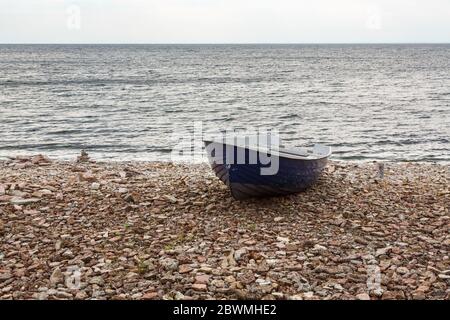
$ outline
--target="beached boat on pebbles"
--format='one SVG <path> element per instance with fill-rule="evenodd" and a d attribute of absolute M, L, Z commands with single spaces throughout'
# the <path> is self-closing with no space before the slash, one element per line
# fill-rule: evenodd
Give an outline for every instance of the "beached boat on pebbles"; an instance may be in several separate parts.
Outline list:
<path fill-rule="evenodd" d="M 316 182 L 326 165 L 331 152 L 331 148 L 323 145 L 316 145 L 309 149 L 295 150 L 287 149 L 277 145 L 257 145 L 249 143 L 244 137 L 236 139 L 212 139 L 204 140 L 206 150 L 210 164 L 217 177 L 230 188 L 232 196 L 236 199 L 243 199 L 253 197 L 265 197 L 290 194 L 302 191 L 310 187 Z"/>

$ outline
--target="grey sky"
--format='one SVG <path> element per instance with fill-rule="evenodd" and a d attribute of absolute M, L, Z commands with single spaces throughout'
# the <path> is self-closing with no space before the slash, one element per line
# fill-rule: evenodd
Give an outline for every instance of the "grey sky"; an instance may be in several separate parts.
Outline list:
<path fill-rule="evenodd" d="M 0 0 L 0 43 L 277 43 L 382 42 L 450 42 L 450 0 L 444 0 L 279 0 Z"/>

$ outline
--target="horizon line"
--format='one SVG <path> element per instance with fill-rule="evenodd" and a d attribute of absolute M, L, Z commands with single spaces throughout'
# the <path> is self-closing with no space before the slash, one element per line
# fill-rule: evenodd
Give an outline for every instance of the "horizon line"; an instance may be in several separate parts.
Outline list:
<path fill-rule="evenodd" d="M 0 42 L 0 45 L 331 45 L 329 44 L 338 45 L 402 45 L 400 44 L 409 45 L 443 44 L 450 44 L 450 42 L 79 42 L 81 43 L 73 42 Z"/>

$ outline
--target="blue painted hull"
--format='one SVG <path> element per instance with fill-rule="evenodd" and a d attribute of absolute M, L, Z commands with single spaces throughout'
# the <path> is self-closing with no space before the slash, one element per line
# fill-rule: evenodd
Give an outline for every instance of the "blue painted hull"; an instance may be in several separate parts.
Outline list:
<path fill-rule="evenodd" d="M 237 163 L 236 156 L 233 159 L 227 158 L 227 153 L 223 152 L 222 161 L 217 161 L 212 155 L 208 154 L 211 166 L 218 178 L 230 188 L 232 196 L 236 199 L 243 199 L 253 197 L 265 197 L 283 195 L 300 192 L 310 187 L 316 182 L 327 163 L 327 156 L 320 159 L 294 159 L 281 156 L 273 157 L 278 163 L 278 171 L 272 175 L 261 175 L 261 169 L 269 166 L 263 165 L 259 160 L 254 164 L 250 164 L 249 159 L 252 153 L 257 151 L 241 148 L 234 145 L 235 155 L 239 149 L 245 152 L 245 163 L 241 164 Z"/>

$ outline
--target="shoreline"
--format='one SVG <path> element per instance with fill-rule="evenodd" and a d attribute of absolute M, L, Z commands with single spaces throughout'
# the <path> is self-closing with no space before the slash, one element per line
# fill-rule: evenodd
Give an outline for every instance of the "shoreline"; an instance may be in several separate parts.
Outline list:
<path fill-rule="evenodd" d="M 144 161 L 117 162 L 55 161 L 42 157 L 0 162 L 0 299 L 335 299 L 450 299 L 449 283 L 450 279 L 449 190 L 450 166 L 446 164 L 403 162 L 384 162 L 384 179 L 378 178 L 377 164 L 370 162 L 332 161 L 314 188 L 301 193 L 282 197 L 237 201 L 232 199 L 227 188 L 216 178 L 207 164 L 190 164 Z"/>
<path fill-rule="evenodd" d="M 435 165 L 450 166 L 450 159 L 428 160 L 411 160 L 405 159 L 395 160 L 373 159 L 369 158 L 359 159 L 337 159 L 332 156 L 329 161 L 338 163 L 349 164 L 366 164 L 371 163 L 400 164 L 413 163 L 411 164 Z M 98 158 L 94 156 L 95 162 L 100 164 L 115 163 L 169 163 L 187 165 L 208 164 L 208 158 L 205 156 L 203 161 L 199 162 L 195 162 L 180 160 L 174 161 L 165 158 L 161 159 L 155 159 L 158 157 L 150 158 L 144 158 L 132 159 L 112 157 L 110 158 Z M 66 163 L 74 162 L 78 154 L 74 154 L 66 157 L 54 156 L 47 156 L 45 153 L 32 152 L 28 153 L 0 156 L 0 163 L 6 163 L 9 161 L 13 160 L 17 157 L 24 157 L 28 158 L 45 154 L 47 157 L 51 158 L 53 162 Z"/>

